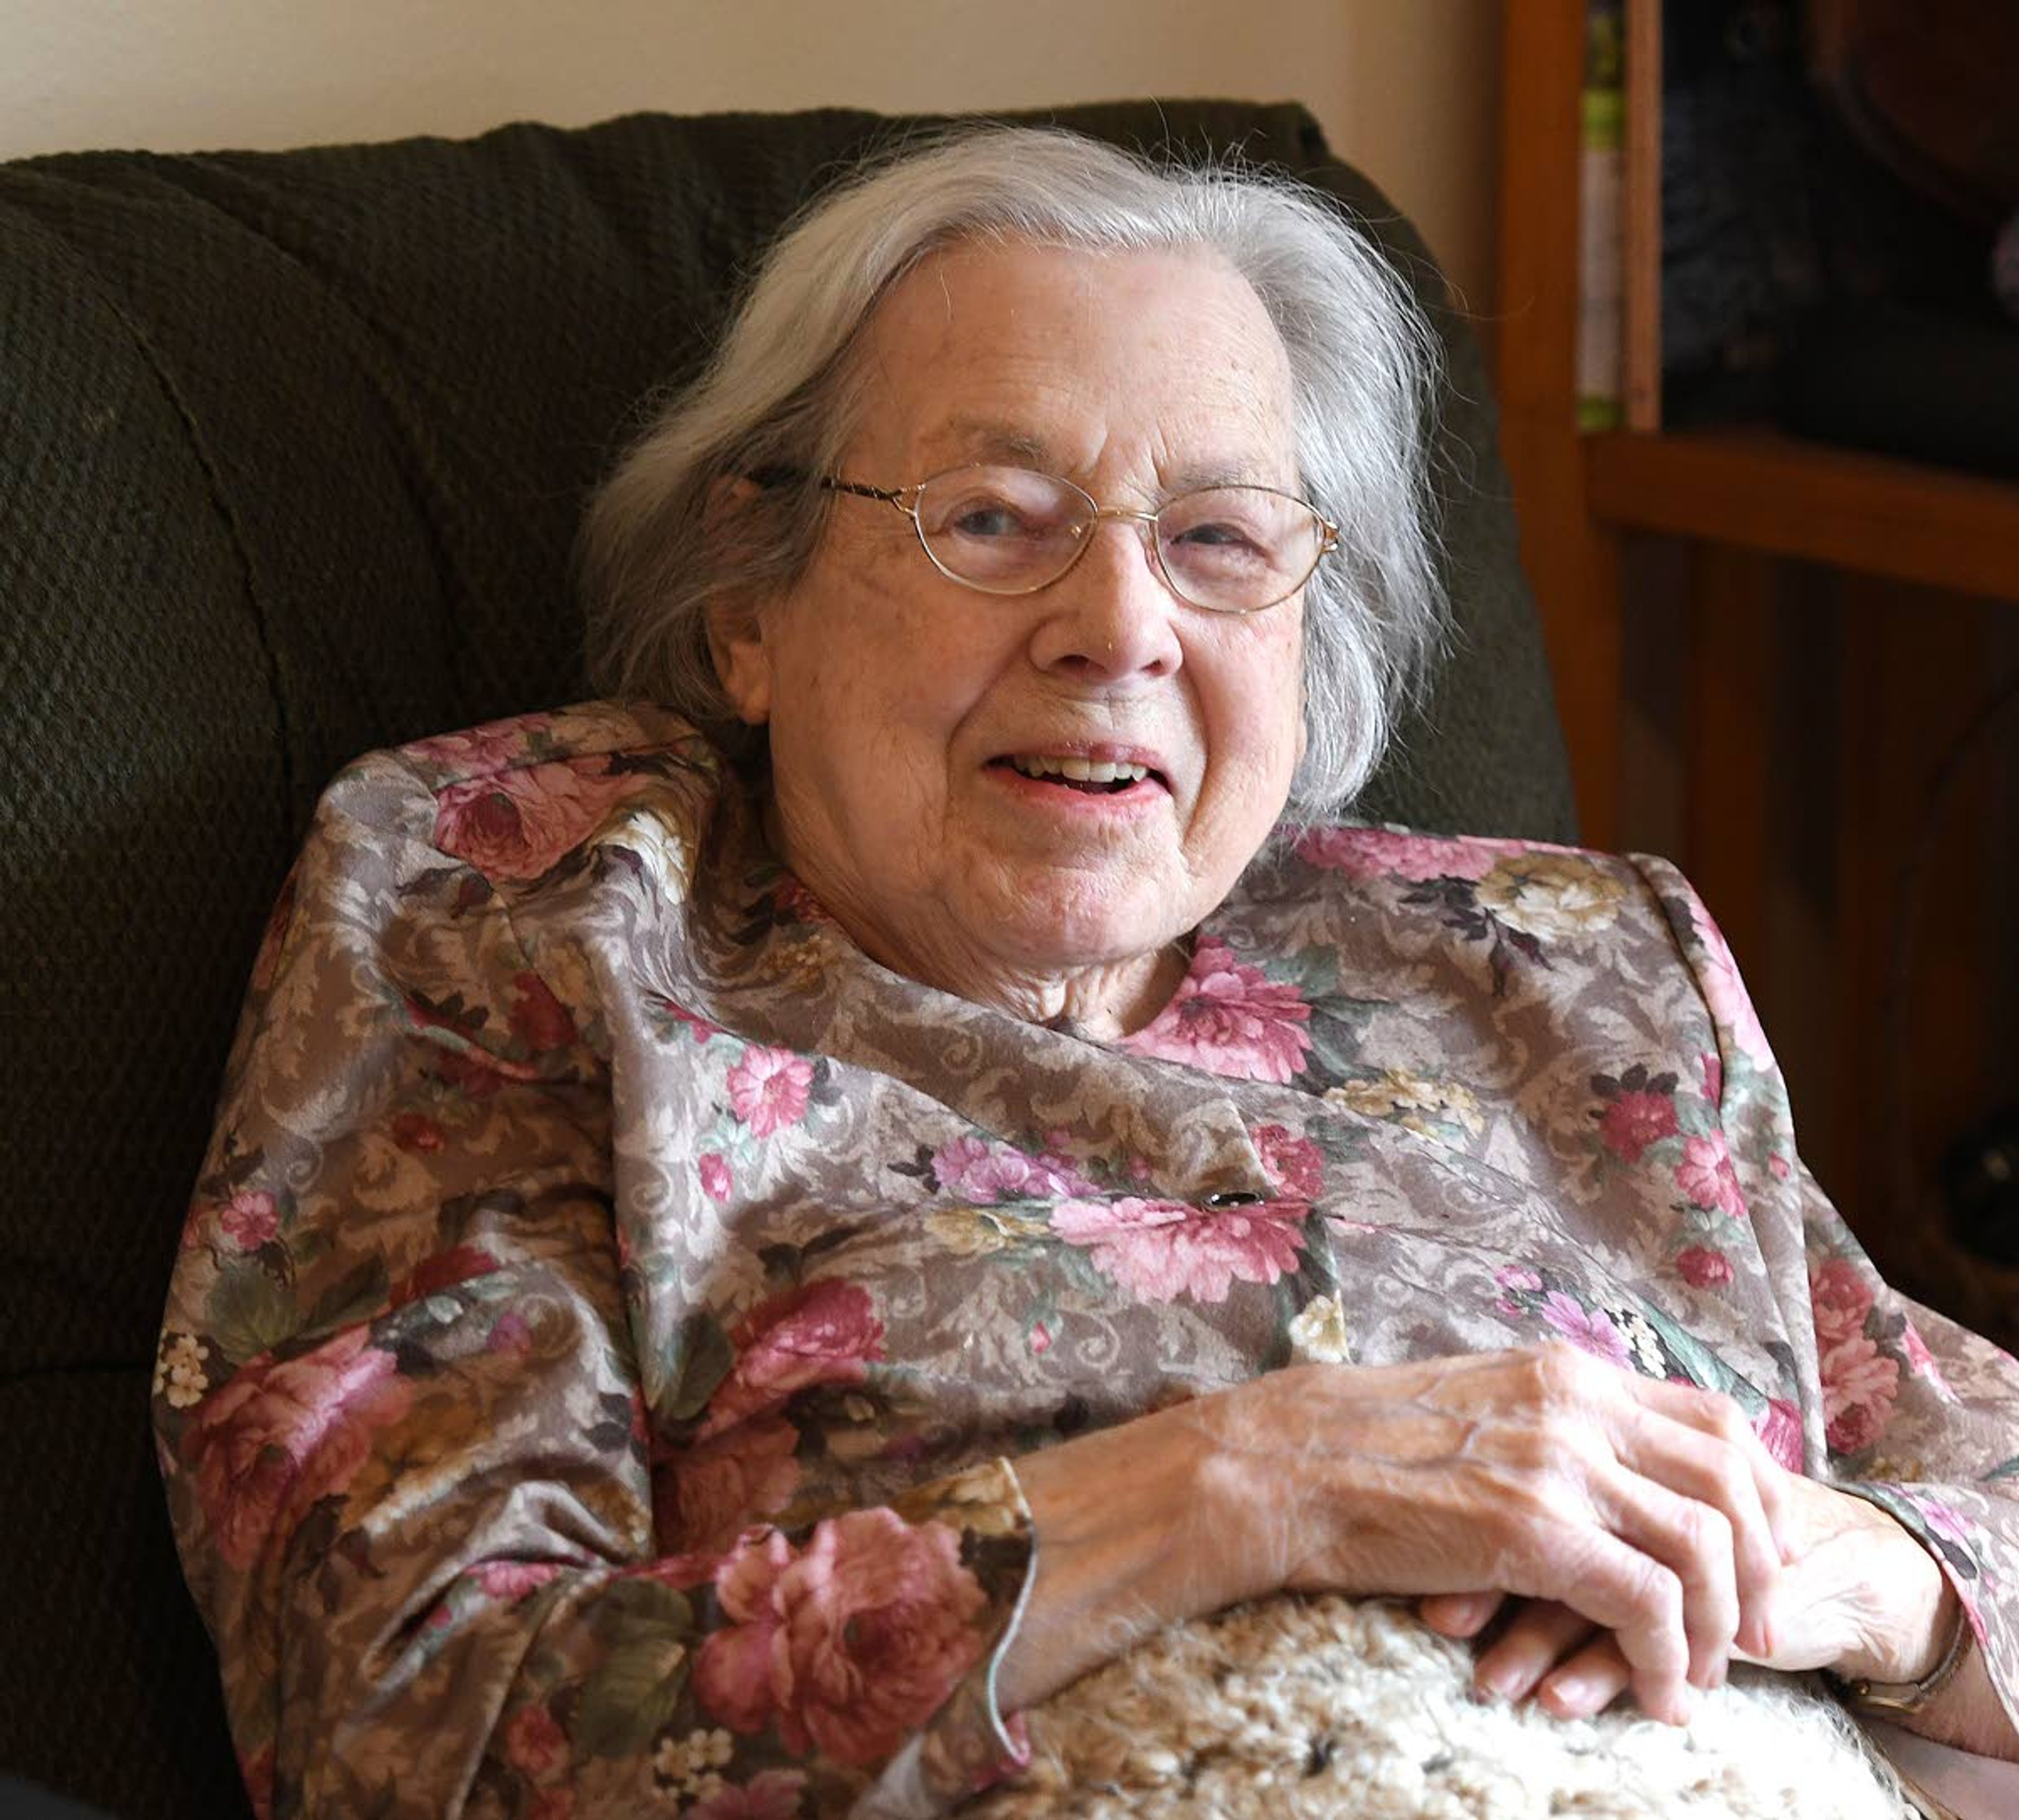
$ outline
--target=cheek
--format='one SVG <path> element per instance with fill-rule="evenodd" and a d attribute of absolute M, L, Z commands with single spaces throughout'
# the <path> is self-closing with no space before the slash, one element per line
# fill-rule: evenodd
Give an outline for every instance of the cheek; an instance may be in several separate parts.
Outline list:
<path fill-rule="evenodd" d="M 1301 629 L 1294 618 L 1287 625 L 1264 626 L 1246 624 L 1232 629 L 1240 635 L 1253 634 L 1252 642 L 1227 654 L 1218 703 L 1220 741 L 1242 767 L 1285 782 L 1302 756 L 1305 744 Z"/>
<path fill-rule="evenodd" d="M 902 805 L 915 814 L 923 798 L 944 794 L 962 724 L 986 693 L 991 658 L 972 637 L 951 636 L 946 616 L 908 611 L 891 603 L 853 602 L 825 619 L 830 636 L 799 642 L 781 666 L 772 731 L 774 762 L 801 785 L 850 817 L 895 826 Z M 788 787 L 786 777 L 775 774 L 780 788 Z"/>

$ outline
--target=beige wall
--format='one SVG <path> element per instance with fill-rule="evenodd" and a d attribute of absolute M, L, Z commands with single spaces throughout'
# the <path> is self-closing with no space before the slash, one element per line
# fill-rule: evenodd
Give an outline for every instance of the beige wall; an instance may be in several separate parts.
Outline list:
<path fill-rule="evenodd" d="M 998 108 L 1146 93 L 1301 99 L 1313 108 L 1335 148 L 1367 169 L 1416 220 L 1474 307 L 1484 307 L 1491 265 L 1499 0 L 0 0 L 0 157 L 111 145 L 178 150 L 469 132 L 520 117 L 577 125 L 633 109 L 785 108 L 834 103 L 888 109 Z"/>

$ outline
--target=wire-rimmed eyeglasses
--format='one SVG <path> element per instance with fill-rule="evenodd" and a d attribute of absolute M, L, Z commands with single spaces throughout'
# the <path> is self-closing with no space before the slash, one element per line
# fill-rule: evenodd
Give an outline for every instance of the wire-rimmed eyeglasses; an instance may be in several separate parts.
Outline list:
<path fill-rule="evenodd" d="M 1013 466 L 961 466 L 896 489 L 879 488 L 834 477 L 821 477 L 820 485 L 832 491 L 885 502 L 911 518 L 926 556 L 949 578 L 984 593 L 1002 596 L 1033 593 L 1060 580 L 1082 559 L 1103 520 L 1129 521 L 1143 528 L 1157 569 L 1174 595 L 1194 606 L 1220 614 L 1260 612 L 1296 594 L 1337 544 L 1338 528 L 1307 502 L 1280 490 L 1249 485 L 1216 486 L 1188 491 L 1153 511 L 1100 506 L 1084 489 L 1061 477 Z"/>

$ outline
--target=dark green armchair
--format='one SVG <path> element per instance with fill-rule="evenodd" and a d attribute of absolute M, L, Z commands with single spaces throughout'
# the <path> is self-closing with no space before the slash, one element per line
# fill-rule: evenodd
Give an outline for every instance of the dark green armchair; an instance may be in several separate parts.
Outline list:
<path fill-rule="evenodd" d="M 201 157 L 92 153 L 0 165 L 0 915 L 6 953 L 0 1256 L 0 1527 L 11 1562 L 0 1656 L 0 1770 L 139 1818 L 244 1812 L 207 1641 L 182 1585 L 164 1517 L 147 1414 L 159 1306 L 241 993 L 263 919 L 324 781 L 360 751 L 581 694 L 580 629 L 567 576 L 578 509 L 647 389 L 689 373 L 708 346 L 754 250 L 814 188 L 902 123 L 830 111 L 795 116 L 635 117 L 576 132 L 514 125 L 477 139 Z M 1130 143 L 1226 147 L 1305 173 L 1365 221 L 1432 306 L 1448 342 L 1449 400 L 1441 473 L 1458 633 L 1452 662 L 1364 805 L 1371 817 L 1564 839 L 1571 830 L 1564 763 L 1476 349 L 1415 235 L 1364 179 L 1332 163 L 1310 117 L 1295 107 L 1141 103 L 1065 111 L 1057 119 Z"/>

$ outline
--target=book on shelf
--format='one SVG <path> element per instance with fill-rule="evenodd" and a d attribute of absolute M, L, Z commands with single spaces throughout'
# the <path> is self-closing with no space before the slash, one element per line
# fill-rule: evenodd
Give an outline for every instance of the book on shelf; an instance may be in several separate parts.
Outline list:
<path fill-rule="evenodd" d="M 1577 419 L 1581 430 L 1615 429 L 1622 419 L 1623 393 L 1623 147 L 1625 35 L 1624 0 L 1587 0 L 1579 187 L 1579 311 L 1575 351 Z"/>
<path fill-rule="evenodd" d="M 1662 19 L 1660 0 L 1587 0 L 1579 188 L 1579 311 L 1577 344 L 1578 422 L 1586 430 L 1658 428 L 1660 419 Z"/>
<path fill-rule="evenodd" d="M 1626 0 L 1625 100 L 1622 160 L 1622 393 L 1625 427 L 1647 433 L 1660 429 L 1662 419 L 1662 140 L 1663 81 L 1662 0 Z"/>

